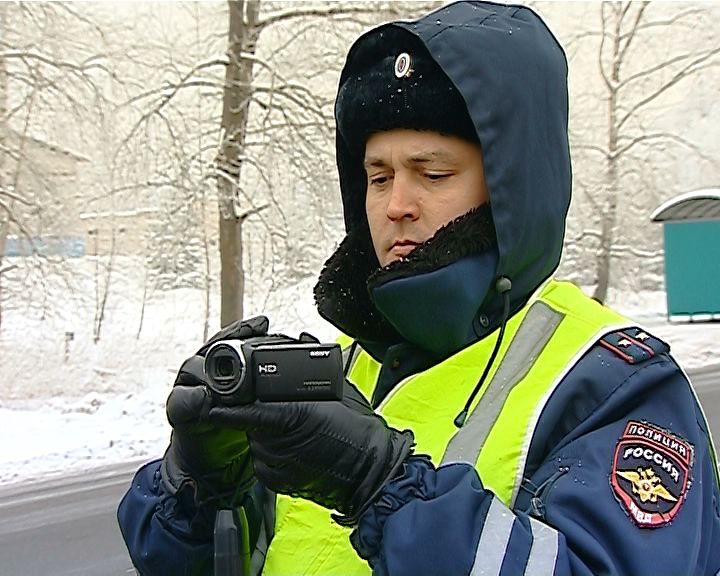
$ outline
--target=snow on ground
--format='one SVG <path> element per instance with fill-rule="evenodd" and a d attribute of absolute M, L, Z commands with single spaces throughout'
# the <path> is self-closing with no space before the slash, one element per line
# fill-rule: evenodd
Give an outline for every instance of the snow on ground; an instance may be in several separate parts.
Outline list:
<path fill-rule="evenodd" d="M 109 464 L 161 457 L 171 432 L 164 415 L 164 403 L 179 364 L 202 344 L 203 294 L 192 290 L 174 290 L 151 298 L 146 306 L 142 330 L 137 337 L 141 305 L 136 277 L 128 269 L 111 295 L 100 341 L 94 344 L 91 332 L 95 306 L 70 293 L 60 293 L 64 304 L 57 313 L 43 317 L 32 307 L 18 307 L 5 311 L 0 339 L 0 422 L 5 436 L 0 448 L 0 485 L 72 473 Z M 611 296 L 610 304 L 671 344 L 675 355 L 687 369 L 720 362 L 714 343 L 720 341 L 720 323 L 673 324 L 666 321 L 664 292 Z M 312 300 L 313 278 L 272 294 L 260 294 L 246 306 L 246 317 L 265 311 L 271 320 L 271 329 L 295 336 L 304 329 L 327 341 L 334 338 L 334 329 L 316 315 Z M 66 342 L 65 333 L 73 331 L 73 340 Z"/>
<path fill-rule="evenodd" d="M 100 340 L 94 343 L 95 291 L 92 265 L 73 271 L 72 287 L 64 280 L 54 287 L 33 285 L 4 306 L 0 339 L 0 423 L 5 434 L 0 447 L 0 485 L 70 473 L 98 466 L 161 456 L 168 441 L 170 430 L 165 417 L 164 403 L 180 363 L 202 345 L 204 295 L 200 290 L 180 289 L 152 295 L 145 307 L 141 331 L 138 337 L 142 305 L 142 269 L 133 262 L 123 263 L 113 282 Z M 246 305 L 246 318 L 264 312 L 270 319 L 270 330 L 297 336 L 303 329 L 326 341 L 334 339 L 335 330 L 317 315 L 312 301 L 313 278 L 286 289 L 268 294 L 260 290 Z M 210 335 L 218 329 L 217 314 L 211 309 Z M 36 303 L 47 302 L 44 293 L 51 295 L 44 314 Z M 73 340 L 66 340 L 66 332 L 73 332 Z"/>

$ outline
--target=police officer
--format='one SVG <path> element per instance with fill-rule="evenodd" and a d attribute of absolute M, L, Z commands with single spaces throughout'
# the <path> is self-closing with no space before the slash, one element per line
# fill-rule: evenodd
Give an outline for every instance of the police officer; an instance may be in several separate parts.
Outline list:
<path fill-rule="evenodd" d="M 347 236 L 323 268 L 314 293 L 320 314 L 344 333 L 348 370 L 344 401 L 217 405 L 203 387 L 202 352 L 185 362 L 166 406 L 174 435 L 163 459 L 140 468 L 118 511 L 121 528 L 135 566 L 144 575 L 212 573 L 212 521 L 218 506 L 237 506 L 247 518 L 255 574 L 511 574 L 720 574 L 720 498 L 717 463 L 704 417 L 690 384 L 663 341 L 585 295 L 576 286 L 550 278 L 560 259 L 571 188 L 571 169 L 567 133 L 567 67 L 563 50 L 541 19 L 527 7 L 459 1 L 417 20 L 383 25 L 358 38 L 348 54 L 336 98 L 337 156 Z M 263 336 L 268 323 L 259 319 L 231 326 L 218 336 Z"/>

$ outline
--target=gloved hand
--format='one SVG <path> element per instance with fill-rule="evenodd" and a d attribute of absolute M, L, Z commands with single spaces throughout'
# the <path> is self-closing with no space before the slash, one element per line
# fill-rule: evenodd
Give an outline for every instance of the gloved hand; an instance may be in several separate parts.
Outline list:
<path fill-rule="evenodd" d="M 208 421 L 208 414 L 215 401 L 207 386 L 204 370 L 204 356 L 211 344 L 224 339 L 243 339 L 267 335 L 268 319 L 262 315 L 248 320 L 235 322 L 219 332 L 206 342 L 195 355 L 187 359 L 181 367 L 166 404 L 167 417 L 173 429 L 170 444 L 161 463 L 161 472 L 164 483 L 170 493 L 175 494 L 187 487 L 191 487 L 193 500 L 197 503 L 214 498 L 226 503 L 231 503 L 236 495 L 241 496 L 251 488 L 254 480 L 247 435 L 237 427 L 227 428 L 219 427 Z"/>
<path fill-rule="evenodd" d="M 341 525 L 353 525 L 378 496 L 385 483 L 401 471 L 403 463 L 412 451 L 414 436 L 410 430 L 401 432 L 389 427 L 381 417 L 376 415 L 361 393 L 346 380 L 342 401 L 268 403 L 256 402 L 252 404 L 233 406 L 219 406 L 210 408 L 208 420 L 215 425 L 247 430 L 256 476 L 265 486 L 277 492 L 307 498 L 325 507 L 338 511 L 346 517 L 334 517 Z"/>

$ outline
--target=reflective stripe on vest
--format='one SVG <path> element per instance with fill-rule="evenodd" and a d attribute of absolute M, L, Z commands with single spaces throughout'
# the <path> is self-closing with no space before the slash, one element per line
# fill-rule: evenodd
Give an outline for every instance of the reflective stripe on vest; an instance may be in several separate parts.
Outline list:
<path fill-rule="evenodd" d="M 394 428 L 413 430 L 416 440 L 416 454 L 429 454 L 434 462 L 466 461 L 474 464 L 485 486 L 495 494 L 493 505 L 507 516 L 508 523 L 488 523 L 481 537 L 504 552 L 514 518 L 510 511 L 522 479 L 530 441 L 547 400 L 569 370 L 605 333 L 629 326 L 624 318 L 587 297 L 573 284 L 551 281 L 519 312 L 508 321 L 504 339 L 487 381 L 479 392 L 465 425 L 459 432 L 452 423 L 475 385 L 495 343 L 496 334 L 487 337 L 423 372 L 410 376 L 395 386 L 377 410 Z M 304 500 L 278 497 L 276 532 L 268 552 L 263 574 L 281 575 L 308 574 L 338 575 L 371 574 L 369 566 L 356 555 L 349 542 L 350 531 L 335 524 L 326 509 Z M 364 351 L 359 354 L 350 371 L 349 378 L 367 397 L 371 396 L 381 366 Z M 529 559 L 541 572 L 554 563 L 556 548 L 538 543 L 557 541 L 556 532 L 538 521 L 532 527 L 534 537 L 539 538 Z"/>

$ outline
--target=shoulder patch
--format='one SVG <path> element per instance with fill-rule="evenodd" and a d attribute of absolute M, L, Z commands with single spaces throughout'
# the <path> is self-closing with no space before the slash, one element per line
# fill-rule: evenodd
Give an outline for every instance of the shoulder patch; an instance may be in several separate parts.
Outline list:
<path fill-rule="evenodd" d="M 639 528 L 657 528 L 671 522 L 680 510 L 691 484 L 691 470 L 693 465 L 694 449 L 691 444 L 672 433 L 650 423 L 632 420 L 627 422 L 623 433 L 616 446 L 609 480 L 614 494 L 623 509 Z"/>
<path fill-rule="evenodd" d="M 670 348 L 665 342 L 636 327 L 628 329 L 612 332 L 603 336 L 599 342 L 600 345 L 614 353 L 630 364 L 636 364 L 647 360 L 658 354 L 668 352 Z"/>

